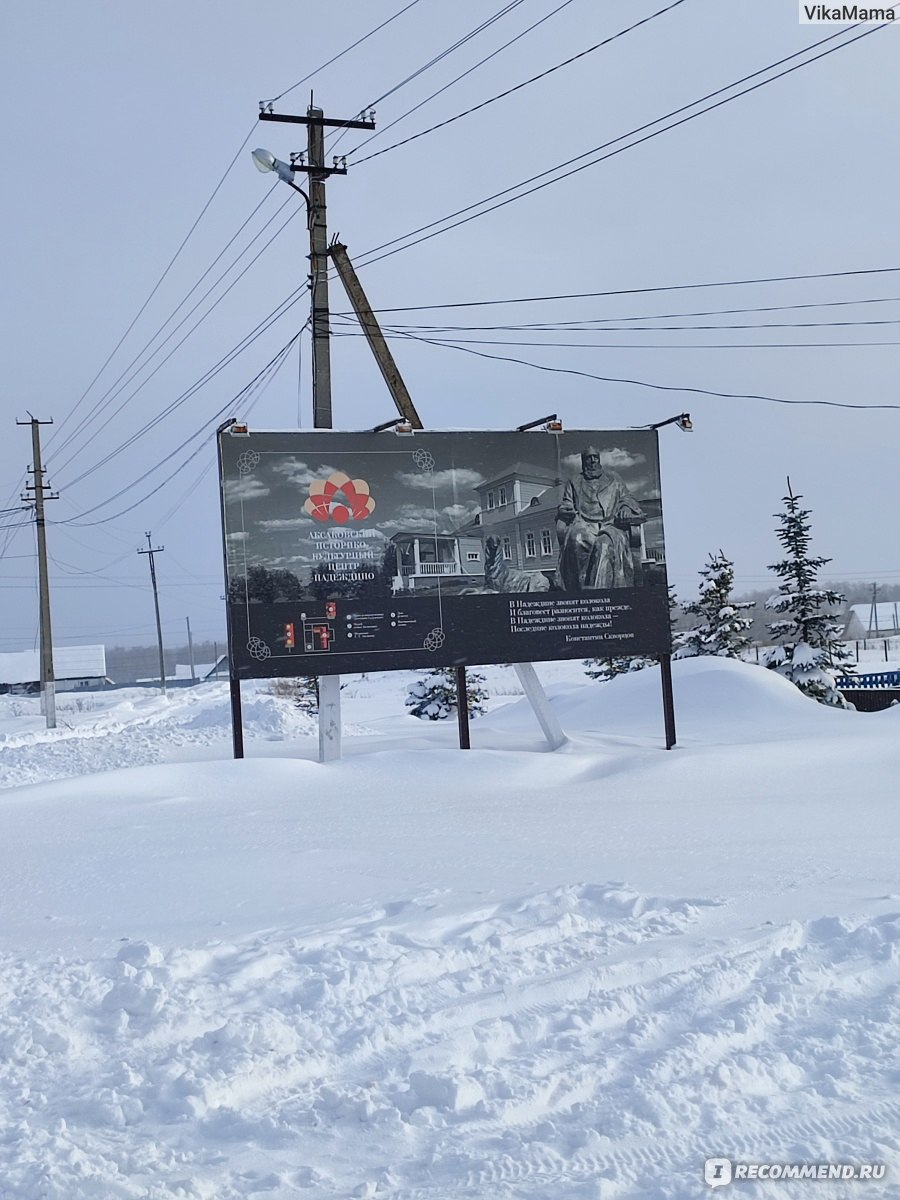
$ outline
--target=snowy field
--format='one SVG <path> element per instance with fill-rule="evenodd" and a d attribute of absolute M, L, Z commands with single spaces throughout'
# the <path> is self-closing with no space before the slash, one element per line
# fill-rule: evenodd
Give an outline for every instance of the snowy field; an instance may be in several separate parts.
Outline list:
<path fill-rule="evenodd" d="M 163 698 L 146 690 L 60 697 L 60 729 L 44 731 L 35 700 L 0 697 L 0 1092 L 1 1200 L 204 1200 L 371 1197 L 375 1200 L 673 1200 L 706 1195 L 869 1200 L 900 1196 L 900 787 L 900 708 L 872 714 L 825 710 L 761 667 L 697 658 L 674 663 L 679 748 L 664 752 L 659 673 L 653 669 L 591 685 L 575 663 L 538 666 L 570 741 L 551 754 L 510 670 L 490 670 L 491 711 L 472 725 L 473 750 L 455 750 L 455 723 L 426 724 L 403 713 L 404 674 L 351 679 L 344 693 L 345 760 L 319 766 L 313 722 L 260 686 L 244 688 L 248 759 L 231 761 L 227 685 L 210 684 Z M 887 1163 L 883 1182 L 736 1182 L 717 1194 L 703 1184 L 703 1160 L 721 1155 L 748 1162 Z"/>

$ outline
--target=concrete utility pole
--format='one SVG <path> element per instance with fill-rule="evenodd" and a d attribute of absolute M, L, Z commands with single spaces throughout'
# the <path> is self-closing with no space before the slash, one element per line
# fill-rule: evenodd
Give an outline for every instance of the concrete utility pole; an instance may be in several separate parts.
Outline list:
<path fill-rule="evenodd" d="M 189 658 L 191 677 L 192 682 L 196 682 L 196 678 L 193 648 L 192 637 L 189 617 L 186 617 L 187 635 L 188 642 Z"/>
<path fill-rule="evenodd" d="M 164 547 L 152 547 L 151 532 L 145 532 L 148 543 L 148 549 L 138 548 L 138 554 L 148 554 L 151 581 L 153 590 L 158 644 L 159 667 L 161 691 L 163 696 L 167 696 L 163 645 L 154 557 L 156 553 L 164 552 Z"/>
<path fill-rule="evenodd" d="M 374 129 L 374 111 L 357 120 L 338 120 L 325 117 L 322 109 L 313 105 L 312 97 L 305 117 L 273 113 L 271 105 L 260 104 L 259 120 L 307 125 L 307 162 L 301 154 L 291 154 L 290 167 L 292 172 L 305 172 L 309 177 L 308 221 L 310 245 L 310 270 L 314 428 L 333 428 L 331 390 L 330 347 L 330 318 L 328 294 L 328 256 L 325 181 L 332 174 L 346 174 L 346 162 L 335 157 L 331 168 L 325 166 L 324 127 Z M 332 761 L 341 758 L 341 722 L 340 679 L 339 675 L 320 675 L 319 680 L 319 761 Z"/>
<path fill-rule="evenodd" d="M 330 363 L 330 318 L 328 288 L 327 232 L 325 174 L 311 171 L 309 185 L 310 200 L 309 217 L 312 317 L 312 351 L 314 428 L 332 428 L 331 370 Z M 308 109 L 308 160 L 311 168 L 324 169 L 324 130 L 321 121 L 324 115 L 322 110 L 311 105 Z"/>
<path fill-rule="evenodd" d="M 54 494 L 46 494 L 44 488 L 44 473 L 41 457 L 40 424 L 52 424 L 52 420 L 43 422 L 31 416 L 29 421 L 16 421 L 17 425 L 30 424 L 32 434 L 34 483 L 26 486 L 26 495 L 21 498 L 29 503 L 34 500 L 39 577 L 40 631 L 40 679 L 42 708 L 46 718 L 46 728 L 51 729 L 56 727 L 55 695 L 55 682 L 53 660 L 44 506 L 45 500 L 59 498 Z"/>
<path fill-rule="evenodd" d="M 336 156 L 331 167 L 325 167 L 324 127 L 374 130 L 374 112 L 370 112 L 364 119 L 340 120 L 325 117 L 322 109 L 315 106 L 311 100 L 305 116 L 273 113 L 271 105 L 260 104 L 260 121 L 302 124 L 308 126 L 306 155 L 297 153 L 290 156 L 290 171 L 306 173 L 309 177 L 308 221 L 310 248 L 310 268 L 314 428 L 332 428 L 330 349 L 330 318 L 328 294 L 328 254 L 325 180 L 331 175 L 347 173 L 346 162 Z"/>
<path fill-rule="evenodd" d="M 873 624 L 876 637 L 879 632 L 878 617 L 877 598 L 878 584 L 873 582 L 872 589 L 872 596 L 870 608 L 869 631 L 870 635 L 873 631 Z"/>

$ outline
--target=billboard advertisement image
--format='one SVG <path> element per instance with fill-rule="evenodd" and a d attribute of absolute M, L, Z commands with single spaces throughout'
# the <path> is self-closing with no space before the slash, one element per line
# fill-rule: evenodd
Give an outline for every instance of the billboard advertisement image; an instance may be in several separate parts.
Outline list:
<path fill-rule="evenodd" d="M 670 634 L 657 436 L 653 429 L 601 431 L 351 433 L 327 431 L 221 433 L 219 444 L 231 663 L 236 679 L 669 652 Z"/>

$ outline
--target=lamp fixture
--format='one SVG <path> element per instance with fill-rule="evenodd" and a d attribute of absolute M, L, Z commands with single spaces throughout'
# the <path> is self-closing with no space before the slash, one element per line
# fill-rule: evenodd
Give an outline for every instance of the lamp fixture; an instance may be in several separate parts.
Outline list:
<path fill-rule="evenodd" d="M 257 148 L 251 152 L 252 159 L 258 170 L 262 172 L 275 172 L 280 180 L 290 183 L 294 182 L 290 166 L 277 158 L 271 151 L 261 148 Z"/>
<path fill-rule="evenodd" d="M 371 432 L 380 432 L 390 430 L 399 434 L 412 433 L 412 425 L 403 417 L 397 417 L 388 421 L 382 422 L 371 429 Z"/>
<path fill-rule="evenodd" d="M 684 432 L 693 432 L 693 425 L 689 413 L 681 413 L 660 422 L 650 424 L 639 428 L 644 428 L 656 430 L 666 425 L 675 424 Z"/>
<path fill-rule="evenodd" d="M 562 423 L 558 418 L 557 414 L 550 414 L 541 418 L 524 424 L 517 427 L 517 432 L 522 432 L 539 427 L 546 431 L 553 432 L 560 432 L 562 429 Z"/>

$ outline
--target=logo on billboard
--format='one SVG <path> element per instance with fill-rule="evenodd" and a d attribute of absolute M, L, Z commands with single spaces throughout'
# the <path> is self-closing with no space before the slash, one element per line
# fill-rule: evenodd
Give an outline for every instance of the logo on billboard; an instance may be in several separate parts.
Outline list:
<path fill-rule="evenodd" d="M 361 478 L 351 479 L 344 472 L 333 472 L 326 480 L 315 480 L 310 484 L 309 495 L 302 508 L 316 520 L 322 522 L 333 520 L 338 524 L 345 524 L 350 520 L 359 521 L 367 519 L 375 509 L 375 502 L 370 493 L 369 483 Z"/>

